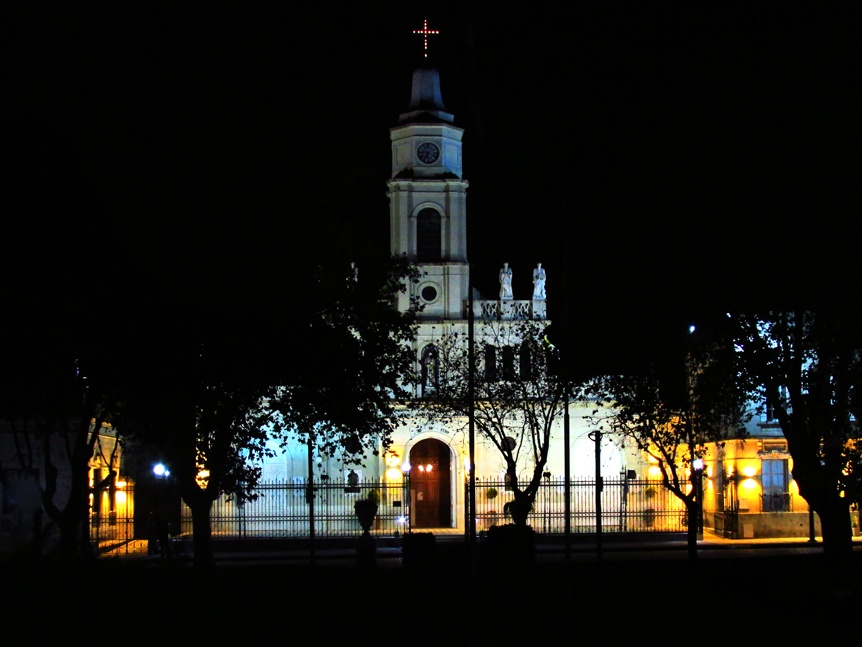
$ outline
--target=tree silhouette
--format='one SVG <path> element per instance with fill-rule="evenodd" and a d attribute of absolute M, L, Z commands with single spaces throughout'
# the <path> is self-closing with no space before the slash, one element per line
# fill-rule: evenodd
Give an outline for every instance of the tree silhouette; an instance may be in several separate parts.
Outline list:
<path fill-rule="evenodd" d="M 769 406 L 785 437 L 793 460 L 792 474 L 801 494 L 820 517 L 825 553 L 838 568 L 852 550 L 850 506 L 860 501 L 859 475 L 861 469 L 858 435 L 862 381 L 862 334 L 854 313 L 833 308 L 732 312 L 714 327 L 736 351 L 732 356 L 738 384 L 761 409 Z"/>
<path fill-rule="evenodd" d="M 124 407 L 124 419 L 139 448 L 158 453 L 170 465 L 174 482 L 193 515 L 194 567 L 210 569 L 214 562 L 209 516 L 213 502 L 223 494 L 243 501 L 256 499 L 255 489 L 261 474 L 260 459 L 272 453 L 266 441 L 279 438 L 285 444 L 292 438 L 313 443 L 347 463 L 358 461 L 366 450 L 389 442 L 394 421 L 396 401 L 409 379 L 414 312 L 400 313 L 394 308 L 395 294 L 414 273 L 404 258 L 392 258 L 364 272 L 360 281 L 352 266 L 316 267 L 308 294 L 290 322 L 270 323 L 256 331 L 245 326 L 237 337 L 215 336 L 197 349 L 189 343 L 161 355 L 160 365 L 171 370 L 150 371 L 139 382 L 136 397 Z"/>
<path fill-rule="evenodd" d="M 546 322 L 524 319 L 509 321 L 484 321 L 476 324 L 474 358 L 471 354 L 468 333 L 456 330 L 443 335 L 436 345 L 439 359 L 439 383 L 426 396 L 415 401 L 420 411 L 429 419 L 464 428 L 472 420 L 478 434 L 495 448 L 504 462 L 506 478 L 514 497 L 507 510 L 516 526 L 525 527 L 539 488 L 548 458 L 552 429 L 565 411 L 565 384 L 557 372 L 558 353 L 545 337 Z"/>
<path fill-rule="evenodd" d="M 623 375 L 602 376 L 592 379 L 583 392 L 585 397 L 593 399 L 598 403 L 591 415 L 591 423 L 598 431 L 611 433 L 620 442 L 630 441 L 656 464 L 661 473 L 662 485 L 675 495 L 686 507 L 688 553 L 691 560 L 697 559 L 697 541 L 702 521 L 702 462 L 712 447 L 720 446 L 726 439 L 745 435 L 742 426 L 751 417 L 752 412 L 746 397 L 733 386 L 725 359 L 728 354 L 725 346 L 700 340 L 699 345 L 693 340 L 688 349 L 684 383 L 680 384 L 679 371 L 660 370 L 654 365 Z"/>

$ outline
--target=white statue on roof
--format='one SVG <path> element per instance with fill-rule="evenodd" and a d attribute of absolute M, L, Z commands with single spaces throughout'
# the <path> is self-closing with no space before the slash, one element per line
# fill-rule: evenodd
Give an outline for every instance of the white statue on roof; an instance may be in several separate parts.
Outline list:
<path fill-rule="evenodd" d="M 542 267 L 542 263 L 539 262 L 533 272 L 533 280 L 534 290 L 532 299 L 546 299 L 546 291 L 545 287 L 546 279 L 546 270 Z"/>
<path fill-rule="evenodd" d="M 512 277 L 513 273 L 511 268 L 509 266 L 508 262 L 504 262 L 503 266 L 500 270 L 499 274 L 500 288 L 500 299 L 507 300 L 513 299 L 512 284 Z"/>

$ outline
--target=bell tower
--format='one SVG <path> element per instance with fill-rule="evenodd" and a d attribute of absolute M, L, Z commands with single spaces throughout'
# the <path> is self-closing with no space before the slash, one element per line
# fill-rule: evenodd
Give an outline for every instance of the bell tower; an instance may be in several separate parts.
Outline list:
<path fill-rule="evenodd" d="M 407 310 L 410 296 L 415 296 L 424 307 L 419 320 L 462 320 L 467 317 L 465 312 L 469 281 L 466 247 L 466 193 L 468 182 L 462 179 L 462 129 L 453 125 L 454 117 L 443 105 L 438 71 L 429 65 L 420 65 L 413 72 L 410 104 L 406 111 L 401 114 L 398 125 L 390 129 L 392 167 L 388 187 L 390 211 L 390 252 L 397 255 L 405 254 L 421 271 L 420 283 L 410 286 L 411 295 L 399 295 L 399 309 Z M 426 21 L 425 30 L 416 32 L 425 35 L 427 56 L 427 36 L 430 32 Z"/>

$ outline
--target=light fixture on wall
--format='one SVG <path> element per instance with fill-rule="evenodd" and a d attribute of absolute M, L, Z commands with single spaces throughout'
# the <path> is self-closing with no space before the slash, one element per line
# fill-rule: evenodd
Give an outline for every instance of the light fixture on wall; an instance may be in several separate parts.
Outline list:
<path fill-rule="evenodd" d="M 397 467 L 400 462 L 400 455 L 396 452 L 391 450 L 386 453 L 385 458 L 385 462 L 388 467 Z"/>
<path fill-rule="evenodd" d="M 397 452 L 390 450 L 385 454 L 385 464 L 388 466 L 385 473 L 387 480 L 394 481 L 402 477 L 402 471 L 399 467 L 400 460 L 400 456 Z"/>

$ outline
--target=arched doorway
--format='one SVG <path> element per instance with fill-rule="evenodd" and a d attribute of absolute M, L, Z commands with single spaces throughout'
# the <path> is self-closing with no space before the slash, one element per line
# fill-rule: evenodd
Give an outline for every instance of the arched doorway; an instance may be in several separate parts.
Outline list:
<path fill-rule="evenodd" d="M 449 447 L 444 443 L 435 439 L 427 439 L 415 444 L 409 455 L 411 500 L 413 517 L 411 525 L 415 528 L 438 528 L 451 526 L 451 490 L 450 483 L 451 461 Z"/>

